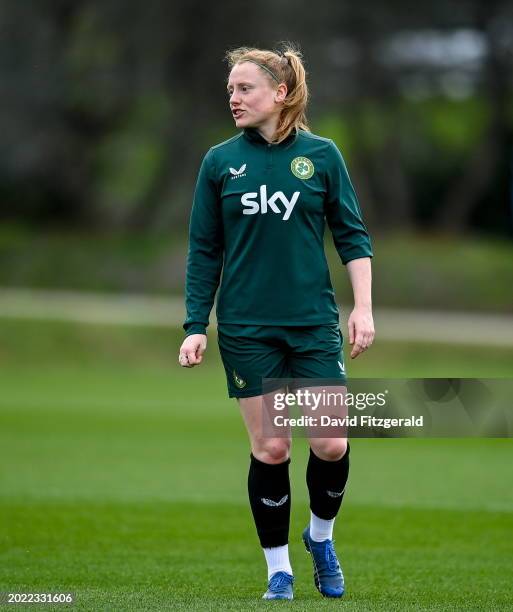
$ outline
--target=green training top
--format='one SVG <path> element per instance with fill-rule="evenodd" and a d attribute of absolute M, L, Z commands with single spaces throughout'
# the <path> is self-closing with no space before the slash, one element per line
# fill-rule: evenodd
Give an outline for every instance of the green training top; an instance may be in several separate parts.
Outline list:
<path fill-rule="evenodd" d="M 295 130 L 280 144 L 269 144 L 255 128 L 246 128 L 236 136 L 209 149 L 204 158 L 198 176 L 191 213 L 186 273 L 186 335 L 205 332 L 221 275 L 216 312 L 218 323 L 268 325 L 309 325 L 338 323 L 339 317 L 324 249 L 325 219 L 332 233 L 335 246 L 344 264 L 354 259 L 372 256 L 370 239 L 362 218 L 357 198 L 341 154 L 333 141 L 302 130 Z"/>

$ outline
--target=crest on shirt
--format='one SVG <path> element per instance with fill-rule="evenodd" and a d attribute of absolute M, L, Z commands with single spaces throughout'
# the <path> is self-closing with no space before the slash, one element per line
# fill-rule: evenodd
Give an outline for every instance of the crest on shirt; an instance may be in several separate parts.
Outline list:
<path fill-rule="evenodd" d="M 229 170 L 232 176 L 231 177 L 232 180 L 246 176 L 245 172 L 247 163 L 244 163 L 240 168 L 239 170 L 233 169 L 235 168 L 230 167 Z"/>
<path fill-rule="evenodd" d="M 304 180 L 311 178 L 315 172 L 314 165 L 311 160 L 306 157 L 300 156 L 293 159 L 291 163 L 291 170 L 294 175 L 298 178 Z"/>

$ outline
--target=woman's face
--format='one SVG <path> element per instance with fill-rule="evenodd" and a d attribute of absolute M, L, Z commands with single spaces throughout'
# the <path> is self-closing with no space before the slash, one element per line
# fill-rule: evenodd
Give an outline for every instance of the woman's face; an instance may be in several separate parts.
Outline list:
<path fill-rule="evenodd" d="M 286 94 L 286 84 L 281 84 L 275 89 L 259 67 L 250 61 L 234 65 L 230 73 L 227 86 L 230 106 L 237 128 L 254 127 L 259 127 L 276 115 L 280 114 L 282 102 Z"/>

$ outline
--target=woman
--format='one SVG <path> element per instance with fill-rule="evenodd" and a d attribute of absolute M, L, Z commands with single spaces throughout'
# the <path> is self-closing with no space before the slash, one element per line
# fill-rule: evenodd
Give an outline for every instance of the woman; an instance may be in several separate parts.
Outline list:
<path fill-rule="evenodd" d="M 374 332 L 371 307 L 371 244 L 343 158 L 332 141 L 310 133 L 305 113 L 308 97 L 305 71 L 299 50 L 287 45 L 279 52 L 242 47 L 227 53 L 230 70 L 227 86 L 230 108 L 239 134 L 211 148 L 203 159 L 198 178 L 191 215 L 186 280 L 186 337 L 180 349 L 179 364 L 188 368 L 201 364 L 207 344 L 206 329 L 222 271 L 222 280 L 217 300 L 218 342 L 227 377 L 229 397 L 237 397 L 250 440 L 251 448 L 248 482 L 249 499 L 259 538 L 268 565 L 268 588 L 264 599 L 293 599 L 293 575 L 288 552 L 290 504 L 289 464 L 290 436 L 264 436 L 262 421 L 263 379 L 334 379 L 345 385 L 339 317 L 323 247 L 325 221 L 333 234 L 334 243 L 352 282 L 355 305 L 348 322 L 352 359 L 373 344 Z M 312 436 L 306 476 L 310 499 L 311 519 L 302 536 L 313 561 L 315 584 L 323 596 L 340 597 L 344 592 L 344 579 L 333 545 L 333 525 L 342 501 L 349 470 L 349 446 L 346 438 Z"/>

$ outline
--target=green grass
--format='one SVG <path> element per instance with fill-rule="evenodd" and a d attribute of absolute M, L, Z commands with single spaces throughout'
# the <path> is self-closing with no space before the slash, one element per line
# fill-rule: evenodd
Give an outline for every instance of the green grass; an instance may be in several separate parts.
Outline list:
<path fill-rule="evenodd" d="M 82 325 L 73 323 L 42 321 L 3 320 L 0 324 L 0 367 L 13 369 L 12 376 L 24 371 L 18 366 L 57 364 L 66 368 L 72 365 L 86 368 L 105 363 L 112 367 L 124 367 L 128 364 L 141 369 L 167 366 L 170 373 L 175 371 L 179 347 L 183 339 L 183 330 L 171 328 L 120 327 L 104 325 Z M 348 343 L 345 339 L 345 359 L 352 377 L 479 377 L 484 378 L 509 377 L 513 375 L 513 347 L 486 347 L 414 342 L 382 342 L 379 337 L 371 349 L 353 361 L 349 358 Z M 214 388 L 220 396 L 226 387 L 220 373 L 221 364 L 214 330 L 209 330 L 207 351 L 204 363 L 201 367 L 181 372 L 191 383 Z"/>
<path fill-rule="evenodd" d="M 235 401 L 228 400 L 213 335 L 204 367 L 183 371 L 175 364 L 180 331 L 55 323 L 0 322 L 0 591 L 74 592 L 79 610 L 263 609 L 273 604 L 259 600 L 265 585 L 265 568 L 246 500 L 247 440 Z M 298 539 L 309 514 L 304 476 L 307 454 L 305 440 L 295 439 L 291 467 L 293 510 L 291 526 L 291 557 L 296 576 L 295 601 L 283 605 L 294 610 L 347 608 L 353 610 L 505 610 L 510 608 L 513 516 L 512 440 L 445 440 L 353 440 L 350 485 L 336 528 L 337 547 L 345 570 L 348 592 L 343 602 L 323 601 L 313 587 L 310 562 Z M 350 364 L 354 375 L 508 376 L 513 351 L 379 343 L 361 359 Z"/>
<path fill-rule="evenodd" d="M 373 279 L 373 294 L 375 303 L 381 307 L 386 306 L 409 308 L 448 310 L 480 310 L 509 313 L 513 312 L 513 294 L 507 287 L 513 286 L 513 243 L 509 240 L 493 240 L 475 237 L 464 239 L 449 235 L 417 235 L 399 234 L 374 240 Z M 351 303 L 351 290 L 345 274 L 334 274 L 334 285 L 340 302 Z M 337 261 L 331 249 L 330 268 L 336 270 Z"/>
<path fill-rule="evenodd" d="M 32 287 L 108 291 L 149 292 L 178 295 L 183 293 L 187 239 L 186 231 L 182 227 L 164 235 L 99 234 L 33 230 L 6 225 L 0 229 L 0 286 L 28 286 Z M 373 234 L 373 287 L 374 300 L 379 306 L 487 311 L 509 313 L 513 311 L 513 246 L 511 240 L 431 234 Z M 331 234 L 326 230 L 326 250 L 337 298 L 340 303 L 351 303 L 351 291 L 346 272 L 332 243 Z"/>

